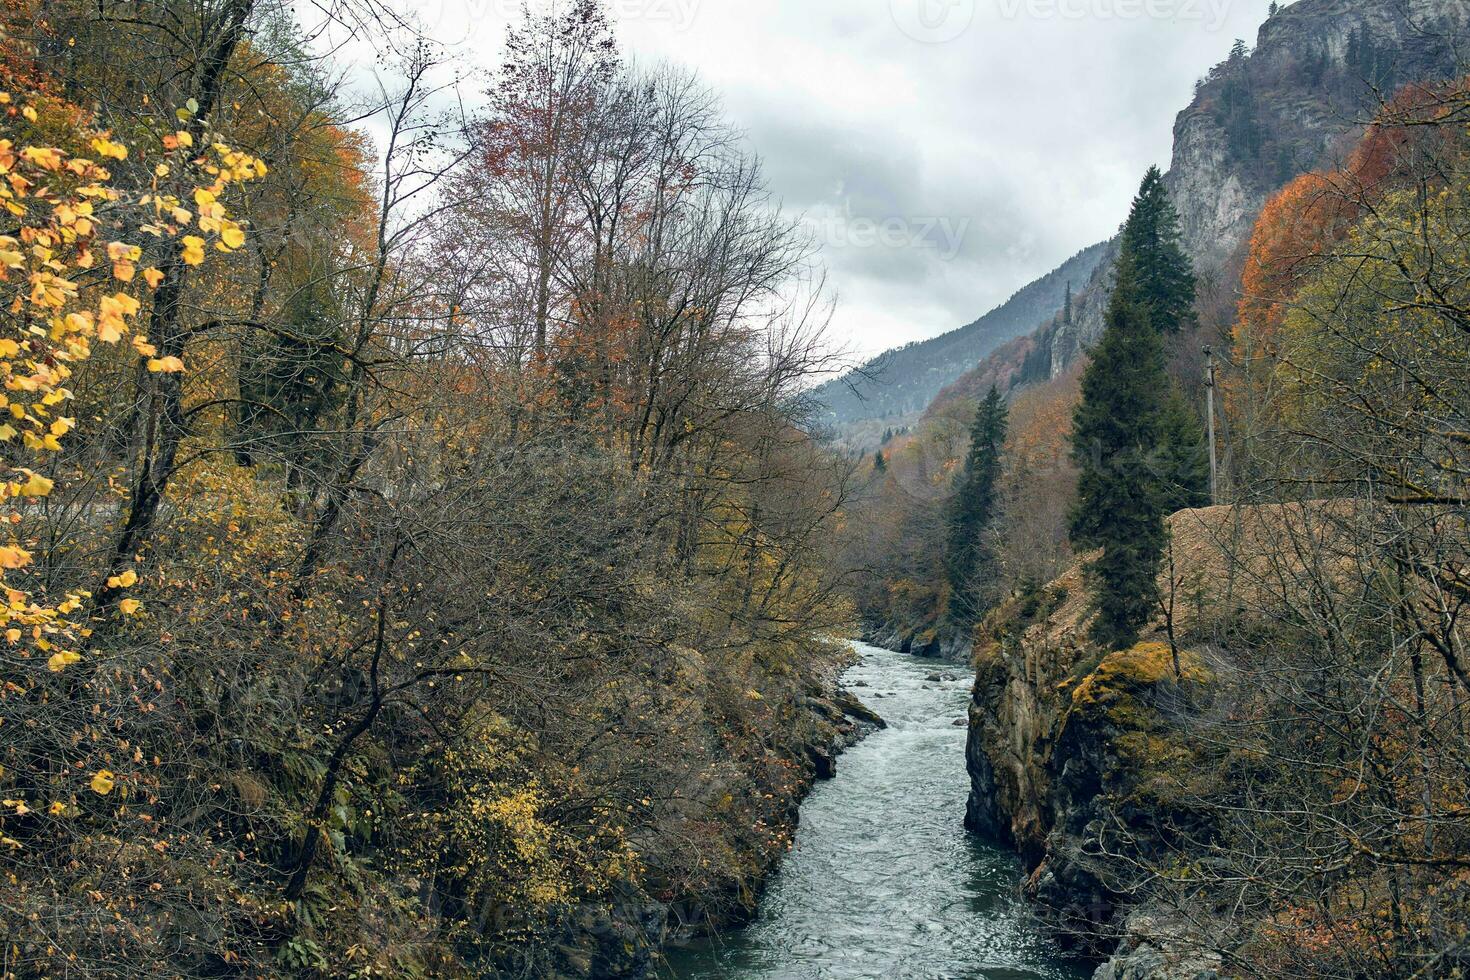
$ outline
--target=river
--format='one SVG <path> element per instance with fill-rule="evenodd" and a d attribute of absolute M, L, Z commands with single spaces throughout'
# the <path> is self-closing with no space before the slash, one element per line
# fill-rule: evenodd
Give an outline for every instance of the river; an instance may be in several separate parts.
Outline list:
<path fill-rule="evenodd" d="M 970 685 L 966 671 L 859 644 L 861 662 L 847 675 L 847 684 L 890 725 L 841 756 L 836 779 L 819 785 L 802 807 L 802 821 L 794 845 L 764 897 L 759 918 L 751 927 L 671 955 L 665 975 L 680 980 L 852 980 L 863 978 L 939 980 L 1079 980 L 1090 974 L 1062 957 L 1034 925 L 1017 894 L 1021 869 L 1012 855 L 972 839 L 961 827 L 968 787 L 964 753 L 966 729 L 954 723 L 966 717 Z M 937 673 L 959 679 L 935 683 L 926 679 Z"/>

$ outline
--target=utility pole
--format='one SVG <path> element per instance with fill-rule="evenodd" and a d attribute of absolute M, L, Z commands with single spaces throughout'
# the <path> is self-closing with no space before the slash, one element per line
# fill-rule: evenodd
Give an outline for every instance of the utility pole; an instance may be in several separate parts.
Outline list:
<path fill-rule="evenodd" d="M 1212 505 L 1220 504 L 1216 428 L 1215 395 L 1217 376 L 1215 353 L 1212 346 L 1205 346 L 1204 351 L 1206 359 L 1205 381 L 1207 402 L 1208 443 L 1210 462 L 1210 494 Z"/>

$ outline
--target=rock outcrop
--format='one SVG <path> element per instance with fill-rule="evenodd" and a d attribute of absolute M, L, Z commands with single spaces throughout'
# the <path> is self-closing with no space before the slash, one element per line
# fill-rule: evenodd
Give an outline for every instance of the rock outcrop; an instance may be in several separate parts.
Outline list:
<path fill-rule="evenodd" d="M 971 654 L 973 645 L 971 637 L 963 631 L 944 631 L 929 625 L 900 625 L 888 624 L 871 624 L 864 627 L 862 641 L 880 648 L 924 658 L 959 664 L 967 662 Z"/>
<path fill-rule="evenodd" d="M 1355 142 L 1381 101 L 1404 84 L 1447 79 L 1465 71 L 1463 39 L 1470 35 L 1470 4 L 1455 0 L 1297 0 L 1262 25 L 1254 51 L 1234 54 L 1202 80 L 1190 105 L 1175 120 L 1172 164 L 1166 178 L 1180 221 L 1183 244 L 1203 281 L 1227 307 L 1233 300 L 1244 248 L 1269 195 L 1300 173 L 1337 164 L 1339 151 Z M 954 396 L 979 397 L 993 383 L 1005 388 L 1057 379 L 1100 339 L 1117 250 L 1115 241 L 1108 243 L 1086 288 L 1078 288 L 1071 319 L 1057 317 L 1040 324 L 1036 331 L 1001 348 L 942 392 L 935 405 Z"/>
<path fill-rule="evenodd" d="M 1218 666 L 1200 652 L 1174 648 L 1165 640 L 1161 623 L 1130 650 L 1105 653 L 1086 640 L 1090 599 L 1080 563 L 1037 595 L 1014 597 L 984 624 L 978 643 L 967 755 L 972 785 L 966 823 L 972 832 L 1015 848 L 1030 871 L 1024 890 L 1066 943 L 1093 956 L 1119 956 L 1101 980 L 1164 980 L 1207 976 L 1214 953 L 1189 930 L 1137 904 L 1150 866 L 1166 862 L 1177 842 L 1209 840 L 1213 828 L 1193 801 L 1209 797 L 1216 774 L 1200 760 L 1188 735 L 1189 720 L 1208 706 Z M 1176 586 L 1197 596 L 1206 589 L 1226 590 L 1225 556 L 1265 540 L 1265 528 L 1292 518 L 1298 512 L 1274 507 L 1243 514 L 1227 507 L 1179 513 L 1172 519 L 1176 553 L 1195 570 Z M 1175 627 L 1189 628 L 1204 606 L 1180 609 Z M 1155 965 L 1180 962 L 1187 972 L 1158 972 Z M 1228 604 L 1239 596 L 1217 596 Z"/>
<path fill-rule="evenodd" d="M 1206 760 L 1207 747 L 1196 738 L 1200 720 L 1221 710 L 1214 697 L 1237 681 L 1228 662 L 1188 643 L 1188 636 L 1212 634 L 1223 621 L 1245 615 L 1268 621 L 1295 601 L 1270 584 L 1297 579 L 1306 559 L 1285 542 L 1314 539 L 1333 554 L 1347 545 L 1338 536 L 1358 512 L 1348 504 L 1326 503 L 1183 511 L 1170 519 L 1176 581 L 1159 583 L 1166 596 L 1175 596 L 1173 626 L 1182 643 L 1176 652 L 1159 621 L 1131 650 L 1102 652 L 1086 640 L 1090 598 L 1080 563 L 1037 595 L 1013 597 L 980 630 L 967 752 L 971 784 L 966 825 L 973 832 L 1017 849 L 1030 872 L 1024 890 L 1067 944 L 1099 958 L 1113 956 L 1097 980 L 1200 980 L 1212 977 L 1221 957 L 1202 928 L 1149 905 L 1150 872 L 1196 852 L 1217 837 L 1216 812 L 1202 808 L 1201 801 L 1219 797 L 1226 774 Z"/>
<path fill-rule="evenodd" d="M 1127 920 L 1124 937 L 1115 955 L 1097 970 L 1093 980 L 1221 980 L 1222 958 L 1218 953 L 1199 947 L 1197 926 L 1149 913 L 1136 913 Z"/>

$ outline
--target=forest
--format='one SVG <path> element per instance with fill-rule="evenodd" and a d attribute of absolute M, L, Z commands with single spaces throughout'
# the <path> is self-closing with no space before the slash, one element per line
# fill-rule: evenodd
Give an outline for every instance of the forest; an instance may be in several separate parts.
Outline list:
<path fill-rule="evenodd" d="M 570 0 L 514 16 L 495 68 L 472 72 L 398 4 L 325 0 L 306 12 L 282 0 L 0 0 L 0 380 L 0 977 L 651 977 L 667 947 L 747 926 L 796 838 L 801 803 L 842 752 L 886 723 L 841 684 L 859 637 L 976 668 L 969 718 L 941 724 L 968 744 L 970 809 L 945 818 L 1017 851 L 1040 927 L 1103 980 L 1465 977 L 1470 960 L 1470 75 L 1398 55 L 1363 31 L 1252 73 L 1244 42 L 1198 86 L 1195 116 L 1223 132 L 1222 164 L 1268 190 L 1246 241 L 1216 269 L 1190 255 L 1180 190 L 1157 166 L 1144 174 L 1119 235 L 1053 274 L 998 315 L 928 410 L 859 450 L 830 433 L 827 393 L 854 367 L 831 336 L 836 297 L 811 230 L 785 208 L 718 92 L 688 68 L 633 57 L 601 0 Z M 1291 85 L 1349 100 L 1359 117 L 1326 140 L 1290 132 Z M 374 52 L 368 87 L 335 56 L 351 42 Z"/>
<path fill-rule="evenodd" d="M 505 64 L 488 79 L 463 79 L 430 41 L 372 2 L 331 7 L 321 28 L 373 37 L 385 82 L 375 103 L 351 94 L 287 5 L 250 0 L 136 5 L 7 1 L 0 56 L 4 95 L 3 374 L 4 640 L 0 649 L 0 976 L 449 976 L 496 969 L 534 975 L 601 952 L 553 944 L 574 914 L 608 921 L 596 943 L 631 949 L 647 906 L 692 922 L 739 918 L 789 830 L 786 811 L 812 772 L 806 750 L 839 723 L 809 708 L 847 654 L 837 641 L 854 618 L 826 544 L 852 489 L 852 466 L 804 435 L 805 390 L 824 367 L 825 294 L 810 242 L 776 207 L 715 95 L 690 73 L 626 63 L 603 8 L 589 0 L 523 19 L 507 39 Z M 488 108 L 472 117 L 457 110 L 451 85 L 484 84 Z"/>

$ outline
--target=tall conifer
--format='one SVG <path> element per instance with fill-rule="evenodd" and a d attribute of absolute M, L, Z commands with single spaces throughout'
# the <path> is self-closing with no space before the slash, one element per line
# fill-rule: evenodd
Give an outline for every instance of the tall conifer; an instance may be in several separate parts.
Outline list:
<path fill-rule="evenodd" d="M 971 433 L 971 445 L 950 512 L 946 564 L 951 587 L 951 618 L 962 625 L 972 625 L 985 610 L 983 589 L 993 558 L 985 536 L 998 515 L 999 483 L 1002 471 L 1004 447 L 1008 426 L 1008 409 L 997 388 L 993 386 L 978 409 Z"/>
<path fill-rule="evenodd" d="M 1072 540 L 1081 548 L 1103 551 L 1091 569 L 1098 605 L 1092 638 L 1109 649 L 1129 646 L 1152 615 L 1158 597 L 1156 578 L 1167 540 L 1164 522 L 1164 497 L 1153 459 L 1163 439 L 1167 384 L 1163 346 L 1139 292 L 1133 256 L 1125 251 L 1120 259 L 1105 332 L 1082 379 L 1082 399 L 1074 419 L 1074 456 L 1080 468 L 1079 495 L 1072 519 Z"/>
<path fill-rule="evenodd" d="M 1133 202 L 1129 219 L 1122 234 L 1121 249 L 1133 255 L 1138 297 L 1145 306 L 1154 328 L 1161 333 L 1170 334 L 1195 325 L 1196 281 L 1191 261 L 1182 248 L 1178 214 L 1169 197 L 1158 167 L 1150 167 Z"/>
<path fill-rule="evenodd" d="M 1162 335 L 1194 324 L 1195 279 L 1180 243 L 1178 221 L 1157 168 L 1150 169 L 1143 182 L 1122 235 L 1114 290 L 1110 299 L 1105 332 L 1082 379 L 1082 399 L 1074 418 L 1074 456 L 1080 467 L 1079 494 L 1072 521 L 1072 539 L 1080 547 L 1102 551 L 1091 570 L 1097 606 L 1092 638 L 1101 645 L 1114 649 L 1130 645 L 1153 615 L 1158 601 L 1157 577 L 1167 543 L 1166 516 L 1178 508 L 1202 504 L 1202 484 L 1207 487 L 1208 471 L 1201 472 L 1199 424 L 1168 377 Z"/>

